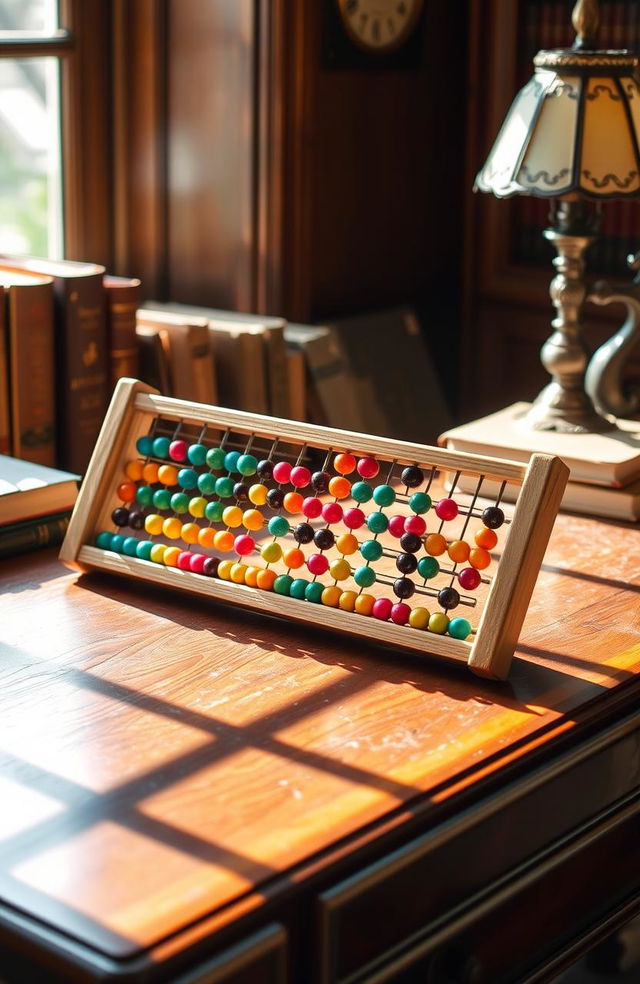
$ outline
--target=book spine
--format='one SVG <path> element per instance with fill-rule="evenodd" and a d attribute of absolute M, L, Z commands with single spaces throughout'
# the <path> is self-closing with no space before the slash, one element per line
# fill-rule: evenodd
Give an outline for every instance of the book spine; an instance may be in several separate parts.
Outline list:
<path fill-rule="evenodd" d="M 0 527 L 0 559 L 13 556 L 47 546 L 56 545 L 62 542 L 70 521 L 71 511 L 64 514 L 47 517 L 34 521 L 14 524 L 4 527 Z"/>
<path fill-rule="evenodd" d="M 51 281 L 26 285 L 13 284 L 6 289 L 10 361 L 11 414 L 12 430 L 12 452 L 14 456 L 47 466 L 54 466 L 56 462 L 54 351 L 53 296 Z"/>
<path fill-rule="evenodd" d="M 8 337 L 5 309 L 4 287 L 0 285 L 0 454 L 11 454 L 11 448 L 9 388 L 9 360 Z"/>
<path fill-rule="evenodd" d="M 268 386 L 270 413 L 276 417 L 289 418 L 289 405 L 286 348 L 283 329 L 279 327 L 273 327 L 265 332 L 266 352 L 266 358 L 268 370 Z"/>
<path fill-rule="evenodd" d="M 116 278 L 104 277 L 103 281 L 105 292 L 107 331 L 110 371 L 110 383 L 112 388 L 121 377 L 139 378 L 139 353 L 136 332 L 136 312 L 141 300 L 141 286 L 139 281 L 128 281 L 118 282 Z"/>

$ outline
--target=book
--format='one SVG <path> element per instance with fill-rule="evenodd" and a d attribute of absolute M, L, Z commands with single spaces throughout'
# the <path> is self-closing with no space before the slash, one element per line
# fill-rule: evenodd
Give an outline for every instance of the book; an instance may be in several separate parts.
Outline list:
<path fill-rule="evenodd" d="M 441 434 L 438 443 L 453 450 L 477 453 L 527 462 L 533 452 L 559 455 L 570 468 L 570 482 L 588 483 L 612 487 L 622 487 L 640 477 L 640 421 L 617 420 L 618 430 L 597 434 L 567 434 L 528 430 L 522 423 L 530 404 L 518 403 L 493 414 L 450 429 Z"/>
<path fill-rule="evenodd" d="M 304 354 L 302 350 L 287 343 L 288 382 L 289 388 L 289 407 L 291 420 L 307 421 L 307 400 L 306 371 Z"/>
<path fill-rule="evenodd" d="M 136 334 L 136 313 L 141 301 L 141 281 L 136 278 L 128 278 L 105 274 L 103 278 L 106 306 L 107 338 L 110 372 L 110 384 L 113 389 L 119 378 L 126 377 L 137 378 L 139 374 L 139 349 Z"/>
<path fill-rule="evenodd" d="M 2 254 L 0 258 L 1 267 L 52 278 L 53 284 L 57 392 L 56 399 L 57 461 L 60 467 L 79 473 L 84 472 L 96 441 L 107 406 L 110 392 L 103 279 L 105 268 L 98 264 Z"/>
<path fill-rule="evenodd" d="M 68 511 L 4 526 L 0 526 L 0 559 L 13 556 L 43 547 L 57 545 L 62 542 L 67 531 L 72 511 Z"/>
<path fill-rule="evenodd" d="M 9 346 L 5 310 L 4 287 L 0 286 L 0 454 L 8 454 L 12 451 L 11 442 L 11 431 L 9 385 Z"/>
<path fill-rule="evenodd" d="M 283 334 L 288 345 L 300 351 L 305 361 L 307 386 L 306 403 L 309 418 L 313 423 L 366 433 L 366 414 L 353 386 L 346 353 L 337 332 L 326 326 L 314 326 L 288 322 Z"/>
<path fill-rule="evenodd" d="M 36 277 L 0 269 L 0 284 L 3 290 L 0 316 L 5 326 L 9 358 L 8 373 L 10 400 L 10 413 L 11 451 L 16 458 L 24 458 L 45 466 L 54 466 L 56 462 L 54 347 L 53 282 L 50 277 Z"/>
<path fill-rule="evenodd" d="M 141 324 L 136 324 L 136 335 L 139 351 L 139 378 L 165 395 L 173 395 L 171 382 L 170 369 L 166 349 L 162 342 L 161 330 L 156 326 Z"/>
<path fill-rule="evenodd" d="M 140 307 L 136 314 L 136 325 L 151 327 L 158 330 L 167 358 L 170 374 L 172 395 L 184 399 L 206 404 L 215 404 L 217 400 L 217 390 L 214 363 L 207 319 L 191 316 L 184 317 L 167 312 L 152 312 Z"/>
<path fill-rule="evenodd" d="M 51 468 L 3 454 L 0 458 L 0 531 L 8 524 L 27 521 L 57 513 L 67 512 L 74 506 L 77 497 L 79 476 L 62 470 Z"/>

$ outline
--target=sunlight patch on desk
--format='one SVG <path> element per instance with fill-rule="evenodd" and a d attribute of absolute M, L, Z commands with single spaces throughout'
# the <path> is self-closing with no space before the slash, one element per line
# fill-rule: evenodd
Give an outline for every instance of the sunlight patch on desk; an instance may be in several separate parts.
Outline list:
<path fill-rule="evenodd" d="M 7 840 L 14 835 L 53 817 L 62 812 L 64 805 L 59 801 L 37 790 L 4 776 L 0 775 L 0 803 L 2 807 L 0 811 L 0 842 Z"/>

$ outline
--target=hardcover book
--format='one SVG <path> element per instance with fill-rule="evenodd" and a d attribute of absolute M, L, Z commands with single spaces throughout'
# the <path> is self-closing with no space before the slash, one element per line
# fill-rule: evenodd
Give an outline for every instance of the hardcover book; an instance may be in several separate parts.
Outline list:
<path fill-rule="evenodd" d="M 105 274 L 103 280 L 106 304 L 107 332 L 111 387 L 115 386 L 118 379 L 122 377 L 138 378 L 139 373 L 139 350 L 136 334 L 136 312 L 141 300 L 141 281 L 136 278 L 121 277 Z"/>
<path fill-rule="evenodd" d="M 72 508 L 77 498 L 79 476 L 62 470 L 46 467 L 36 463 L 0 454 L 0 538 L 5 525 L 33 520 L 40 517 L 67 512 Z"/>

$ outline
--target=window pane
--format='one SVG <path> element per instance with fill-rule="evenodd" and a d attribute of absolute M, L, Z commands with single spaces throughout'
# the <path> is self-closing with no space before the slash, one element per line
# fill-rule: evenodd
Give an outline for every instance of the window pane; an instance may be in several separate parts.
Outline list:
<path fill-rule="evenodd" d="M 59 26 L 58 17 L 58 0 L 0 0 L 0 31 L 25 31 L 37 34 L 50 34 Z"/>
<path fill-rule="evenodd" d="M 62 254 L 62 210 L 59 85 L 59 61 L 54 57 L 23 59 L 0 59 L 0 251 L 27 252 L 59 258 Z"/>

